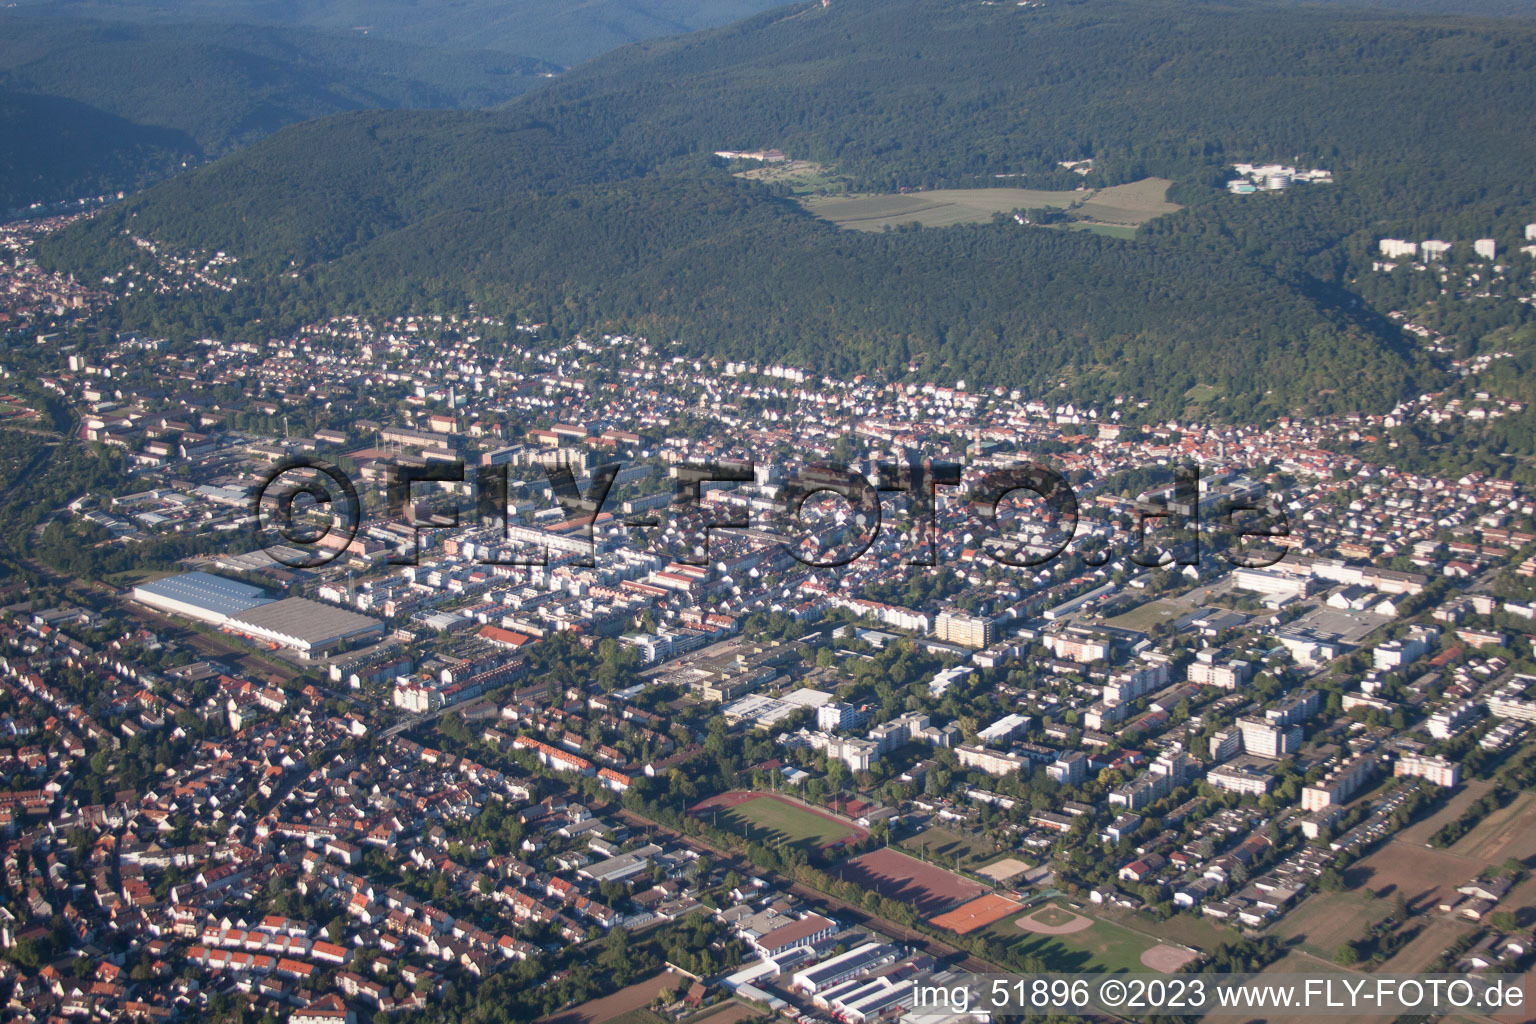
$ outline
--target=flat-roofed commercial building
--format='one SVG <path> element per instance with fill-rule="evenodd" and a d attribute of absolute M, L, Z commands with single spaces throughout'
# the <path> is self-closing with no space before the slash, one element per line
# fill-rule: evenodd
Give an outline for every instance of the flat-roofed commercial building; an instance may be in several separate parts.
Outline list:
<path fill-rule="evenodd" d="M 132 600 L 158 610 L 215 624 L 222 624 L 230 617 L 274 602 L 262 588 L 205 572 L 190 572 L 135 586 L 132 591 Z"/>
<path fill-rule="evenodd" d="M 383 623 L 368 616 L 303 598 L 288 598 L 260 606 L 230 617 L 224 624 L 228 628 L 243 635 L 272 642 L 296 651 L 306 658 L 315 657 L 348 641 L 374 636 L 383 633 Z"/>

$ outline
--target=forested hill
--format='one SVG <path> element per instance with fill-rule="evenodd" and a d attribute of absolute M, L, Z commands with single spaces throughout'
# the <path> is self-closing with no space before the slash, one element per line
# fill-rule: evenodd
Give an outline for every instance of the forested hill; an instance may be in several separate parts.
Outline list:
<path fill-rule="evenodd" d="M 463 50 L 488 49 L 572 66 L 609 50 L 639 40 L 726 24 L 777 4 L 779 0 L 454 0 L 146 0 L 12 0 L 21 10 L 70 18 L 91 18 L 152 23 L 194 21 L 272 25 L 409 42 L 427 46 Z"/>
<path fill-rule="evenodd" d="M 498 104 L 535 86 L 557 67 L 549 62 L 480 50 L 456 52 L 361 36 L 236 25 L 94 23 L 10 13 L 0 15 L 0 131 L 8 141 L 9 156 L 0 162 L 0 210 L 26 203 L 74 197 L 84 192 L 132 188 L 187 161 L 221 155 L 298 121 L 360 109 L 481 107 Z"/>
<path fill-rule="evenodd" d="M 1176 411 L 1193 384 L 1214 387 L 1231 417 L 1257 417 L 1292 408 L 1376 407 L 1438 378 L 1397 334 L 1345 289 L 1345 263 L 1366 237 L 1447 217 L 1478 221 L 1533 221 L 1535 29 L 1528 23 L 1237 4 L 1099 0 L 1031 7 L 958 0 L 836 0 L 771 11 L 726 28 L 634 45 L 592 62 L 491 114 L 361 113 L 293 127 L 230 158 L 149 191 L 52 246 L 46 258 L 94 269 L 125 230 L 171 244 L 230 250 L 262 281 L 182 307 L 131 305 L 124 312 L 172 332 L 178 322 L 232 333 L 259 315 L 266 330 L 338 307 L 387 309 L 467 298 L 574 330 L 600 323 L 678 336 L 700 351 L 899 373 L 915 362 L 934 374 L 1034 385 L 1061 383 L 1092 399 L 1135 390 Z M 1082 182 L 1058 161 L 1093 157 L 1089 186 L 1163 174 L 1187 208 L 1124 242 L 1002 223 L 875 235 L 844 232 L 808 216 L 773 187 L 742 182 L 709 156 L 715 149 L 772 147 L 827 165 L 865 189 L 1010 184 L 1066 188 Z M 1231 161 L 1273 159 L 1333 169 L 1338 183 L 1238 199 L 1218 190 Z"/>

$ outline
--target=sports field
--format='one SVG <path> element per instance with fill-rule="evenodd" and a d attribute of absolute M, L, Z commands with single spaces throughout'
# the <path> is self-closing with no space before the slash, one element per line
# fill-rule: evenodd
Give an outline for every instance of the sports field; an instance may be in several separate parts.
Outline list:
<path fill-rule="evenodd" d="M 995 894 L 986 894 L 948 912 L 931 918 L 929 923 L 937 927 L 947 929 L 963 935 L 1009 916 L 1021 908 L 1022 904 Z"/>
<path fill-rule="evenodd" d="M 985 886 L 906 855 L 893 848 L 882 848 L 856 857 L 837 868 L 835 872 L 839 878 L 874 890 L 882 896 L 911 904 L 921 913 L 929 916 L 942 913 L 961 903 L 981 896 L 986 890 Z"/>
<path fill-rule="evenodd" d="M 771 844 L 790 843 L 821 849 L 867 836 L 867 831 L 845 820 L 778 795 L 732 791 L 702 801 L 690 810 L 694 816 L 753 840 Z"/>
<path fill-rule="evenodd" d="M 938 189 L 919 192 L 806 197 L 800 202 L 813 215 L 848 229 L 875 231 L 914 222 L 929 228 L 989 222 L 996 214 L 1022 209 L 1053 208 L 1067 210 L 1073 217 L 1072 227 L 1126 237 L 1140 224 L 1182 208 L 1165 200 L 1169 180 L 1151 178 L 1097 190 L 1045 190 L 1014 188 Z"/>
<path fill-rule="evenodd" d="M 1098 973 L 1103 972 L 1145 973 L 1147 969 L 1141 957 L 1159 943 L 1155 940 L 1083 911 L 1048 905 L 993 923 L 984 930 L 989 941 L 1007 949 L 1011 957 L 1037 956 L 1053 971 Z"/>
<path fill-rule="evenodd" d="M 941 827 L 930 827 L 900 841 L 899 845 L 928 859 L 950 864 L 949 858 L 955 858 L 954 865 L 968 869 L 985 862 L 998 853 L 993 845 L 982 843 L 954 831 Z"/>
<path fill-rule="evenodd" d="M 1031 866 L 1026 862 L 1017 858 L 1006 857 L 976 869 L 976 873 L 987 877 L 999 882 L 1007 882 L 1029 871 Z"/>

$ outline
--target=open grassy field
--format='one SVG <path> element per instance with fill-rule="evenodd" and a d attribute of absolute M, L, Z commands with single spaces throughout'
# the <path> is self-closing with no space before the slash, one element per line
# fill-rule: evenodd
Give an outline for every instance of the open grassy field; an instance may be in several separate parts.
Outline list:
<path fill-rule="evenodd" d="M 1149 178 L 1100 190 L 1046 190 L 1015 188 L 943 189 L 891 194 L 851 194 L 844 196 L 804 196 L 800 201 L 808 211 L 841 227 L 872 232 L 915 222 L 929 228 L 988 222 L 995 214 L 1046 207 L 1067 210 L 1074 219 L 1066 227 L 1131 238 L 1138 225 L 1181 208 L 1165 200 L 1169 180 Z"/>
<path fill-rule="evenodd" d="M 1185 608 L 1174 602 L 1166 600 L 1155 600 L 1143 604 L 1126 612 L 1106 620 L 1107 625 L 1144 632 L 1163 622 L 1175 619 L 1190 612 Z"/>
<path fill-rule="evenodd" d="M 851 823 L 788 799 L 769 794 L 732 792 L 702 801 L 691 810 L 696 817 L 754 840 L 771 844 L 790 843 L 815 848 L 825 848 L 843 842 L 862 838 L 867 834 L 865 830 Z"/>
<path fill-rule="evenodd" d="M 936 825 L 900 841 L 899 845 L 905 849 L 929 858 L 947 862 L 949 857 L 956 857 L 958 866 L 968 869 L 972 869 L 997 856 L 997 852 L 990 847 L 954 831 Z"/>
<path fill-rule="evenodd" d="M 1332 964 L 1329 960 L 1311 956 L 1299 950 L 1292 950 L 1261 971 L 1261 976 L 1274 974 L 1335 975 L 1357 979 L 1365 977 L 1358 972 Z M 1397 1017 L 1392 1013 L 1372 1014 L 1367 1010 L 1361 1009 L 1350 1014 L 1348 1018 L 1350 1024 L 1393 1024 Z M 1267 1024 L 1305 1024 L 1319 1020 L 1317 1016 L 1289 1015 L 1273 1013 L 1260 1018 Z M 1211 1015 L 1202 1019 L 1213 1023 L 1232 1019 Z"/>
<path fill-rule="evenodd" d="M 685 976 L 669 969 L 641 982 L 636 983 L 605 997 L 586 1002 L 567 1010 L 540 1019 L 540 1024 L 656 1024 L 662 1019 L 647 1009 L 649 1002 L 663 989 L 671 990 L 687 980 Z"/>
<path fill-rule="evenodd" d="M 1138 181 L 1098 190 L 1076 210 L 1086 220 L 1102 224 L 1134 227 L 1160 216 L 1178 211 L 1181 207 L 1165 200 L 1170 181 L 1160 178 L 1146 178 Z"/>
<path fill-rule="evenodd" d="M 1082 231 L 1125 240 L 1135 239 L 1136 231 L 1136 226 L 1126 225 L 1106 224 L 1090 221 L 1077 221 L 1067 225 L 1067 229 Z"/>
<path fill-rule="evenodd" d="M 846 181 L 813 161 L 794 160 L 779 164 L 770 164 L 734 173 L 737 178 L 787 185 L 795 195 L 834 194 L 846 191 Z"/>
<path fill-rule="evenodd" d="M 842 197 L 812 197 L 801 202 L 812 213 L 841 227 L 869 231 L 877 231 L 914 221 L 928 227 L 939 227 L 968 223 L 985 223 L 994 215 L 1022 208 L 1051 207 L 1065 209 L 1086 196 L 1085 192 L 1036 190 L 1013 188 L 984 188 L 980 189 L 943 189 L 894 194 L 861 194 Z"/>
<path fill-rule="evenodd" d="M 1449 853 L 1474 859 L 1488 866 L 1498 866 L 1511 857 L 1523 860 L 1536 855 L 1536 792 L 1521 792 L 1506 806 L 1496 810 L 1449 848 Z"/>
<path fill-rule="evenodd" d="M 1475 859 L 1394 840 L 1349 868 L 1345 876 L 1352 884 L 1369 886 L 1383 900 L 1391 900 L 1400 892 L 1411 909 L 1417 911 L 1453 893 L 1456 887 L 1474 878 L 1485 866 Z"/>
<path fill-rule="evenodd" d="M 1483 797 L 1492 787 L 1492 783 L 1481 780 L 1469 780 L 1450 796 L 1440 808 L 1430 815 L 1410 825 L 1398 833 L 1395 838 L 1401 842 L 1422 846 L 1442 827 L 1457 819 L 1470 805 Z"/>
<path fill-rule="evenodd" d="M 1017 923 L 1020 917 L 1040 913 L 1037 908 L 990 925 L 984 931 L 989 943 L 1006 948 L 1015 956 L 1039 956 L 1053 972 L 1121 972 L 1144 973 L 1146 968 L 1141 961 L 1141 955 L 1158 943 L 1121 926 L 1081 911 L 1072 912 L 1090 918 L 1092 923 L 1088 928 L 1067 934 L 1041 934 L 1024 931 Z"/>
<path fill-rule="evenodd" d="M 1412 939 L 1379 969 L 1381 973 L 1406 974 L 1421 974 L 1459 937 L 1476 928 L 1471 922 L 1448 919 L 1436 916 L 1422 919 L 1424 924 L 1422 931 Z"/>
<path fill-rule="evenodd" d="M 1330 958 L 1336 949 L 1344 943 L 1365 937 L 1372 925 L 1390 915 L 1395 904 L 1392 898 L 1368 899 L 1359 892 L 1318 892 L 1311 895 L 1273 926 L 1272 933 L 1286 940 L 1297 939 L 1304 950 L 1324 959 Z"/>
<path fill-rule="evenodd" d="M 1233 940 L 1236 933 L 1209 918 L 1182 913 L 1160 922 L 1150 923 L 1146 915 L 1133 911 L 1102 907 L 1095 907 L 1094 914 L 1101 919 L 1152 932 L 1165 941 L 1208 951 Z"/>

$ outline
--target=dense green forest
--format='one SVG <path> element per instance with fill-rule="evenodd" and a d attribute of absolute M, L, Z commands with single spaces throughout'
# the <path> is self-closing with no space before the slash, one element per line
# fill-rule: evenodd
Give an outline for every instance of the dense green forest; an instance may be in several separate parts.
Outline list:
<path fill-rule="evenodd" d="M 0 147 L 0 212 L 34 202 L 51 201 L 137 187 L 174 172 L 184 160 L 195 158 L 199 149 L 186 134 L 165 128 L 148 128 L 77 101 L 55 96 L 30 95 L 0 86 L 0 129 L 8 140 L 24 140 Z"/>
<path fill-rule="evenodd" d="M 596 60 L 492 113 L 357 113 L 296 126 L 228 159 L 162 184 L 47 246 L 44 258 L 94 275 L 121 259 L 123 232 L 239 254 L 254 282 L 232 293 L 122 306 L 122 322 L 170 333 L 283 329 L 339 308 L 392 312 L 476 300 L 490 310 L 551 322 L 559 332 L 601 325 L 676 337 L 697 352 L 795 361 L 842 372 L 920 368 L 927 377 L 1052 387 L 1095 401 L 1128 392 L 1178 414 L 1195 384 L 1212 387 L 1213 414 L 1258 419 L 1283 411 L 1374 408 L 1447 381 L 1354 287 L 1376 236 L 1464 230 L 1510 242 L 1534 219 L 1536 28 L 1531 23 L 1248 4 L 1082 0 L 1035 9 L 952 0 L 837 0 L 775 10 L 723 29 L 637 44 Z M 824 163 L 866 190 L 1017 183 L 1045 188 L 1079 183 L 1058 161 L 1093 157 L 1088 186 L 1165 175 L 1185 210 L 1146 224 L 1133 242 L 997 223 L 860 235 L 811 219 L 777 187 L 734 179 L 712 151 L 767 146 Z M 1222 191 L 1226 168 L 1236 160 L 1276 160 L 1331 169 L 1338 182 L 1240 198 Z"/>
<path fill-rule="evenodd" d="M 70 21 L 9 12 L 0 15 L 0 131 L 13 142 L 0 159 L 0 209 L 139 185 L 175 170 L 183 160 L 197 161 L 226 153 L 293 123 L 348 110 L 383 108 L 463 108 L 495 105 L 530 89 L 557 67 L 549 62 L 481 50 L 446 50 L 361 36 L 265 27 L 208 24 L 150 25 Z"/>

